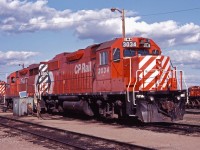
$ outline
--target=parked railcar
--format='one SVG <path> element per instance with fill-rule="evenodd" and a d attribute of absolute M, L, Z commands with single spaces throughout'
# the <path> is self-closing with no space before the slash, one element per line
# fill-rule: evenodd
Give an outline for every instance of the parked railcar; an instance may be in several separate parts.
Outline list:
<path fill-rule="evenodd" d="M 192 86 L 188 88 L 188 100 L 189 98 L 187 105 L 188 108 L 200 108 L 200 86 Z"/>
<path fill-rule="evenodd" d="M 8 77 L 7 100 L 12 99 L 12 97 L 17 96 L 20 91 L 27 91 L 28 95 L 37 97 L 43 101 L 48 111 L 57 111 L 62 112 L 65 110 L 80 112 L 90 116 L 96 116 L 111 117 L 115 116 L 122 117 L 136 117 L 144 122 L 155 122 L 177 120 L 182 119 L 185 111 L 185 106 L 187 91 L 183 89 L 182 72 L 177 70 L 170 66 L 170 58 L 167 56 L 161 55 L 161 50 L 157 44 L 151 39 L 139 37 L 135 37 L 131 38 L 118 38 L 98 44 L 92 45 L 74 52 L 65 52 L 57 55 L 52 59 L 46 62 L 41 62 L 10 74 Z"/>

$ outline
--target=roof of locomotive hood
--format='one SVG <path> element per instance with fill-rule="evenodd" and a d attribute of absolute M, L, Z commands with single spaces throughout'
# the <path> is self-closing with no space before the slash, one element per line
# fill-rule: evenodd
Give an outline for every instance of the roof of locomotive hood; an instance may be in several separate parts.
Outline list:
<path fill-rule="evenodd" d="M 143 37 L 131 37 L 129 38 L 116 38 L 112 40 L 104 42 L 98 44 L 94 44 L 87 47 L 87 48 L 85 49 L 90 48 L 97 47 L 95 48 L 96 50 L 96 51 L 108 48 L 112 46 L 115 42 L 117 42 L 122 41 L 120 42 L 127 41 L 134 41 L 139 43 L 143 40 L 149 41 L 151 44 L 152 45 L 153 45 L 159 48 L 160 49 L 159 47 L 152 39 Z"/>
<path fill-rule="evenodd" d="M 103 42 L 98 44 L 94 44 L 87 47 L 85 48 L 88 49 L 96 49 L 96 51 L 107 48 L 111 47 L 113 44 L 114 43 L 120 38 L 115 38 L 115 39 L 108 41 Z"/>
<path fill-rule="evenodd" d="M 92 49 L 96 51 L 103 50 L 101 49 L 106 49 L 111 47 L 113 47 L 111 46 L 117 42 L 121 41 L 122 42 L 128 40 L 139 42 L 141 40 L 148 40 L 152 43 L 151 44 L 158 46 L 157 47 L 159 46 L 151 39 L 142 37 L 131 37 L 129 38 L 115 38 L 111 40 L 100 43 L 93 44 L 88 46 L 84 49 L 80 49 L 73 52 L 64 52 L 56 55 L 52 60 L 59 59 L 59 58 L 70 54 L 75 53 L 80 50 Z"/>

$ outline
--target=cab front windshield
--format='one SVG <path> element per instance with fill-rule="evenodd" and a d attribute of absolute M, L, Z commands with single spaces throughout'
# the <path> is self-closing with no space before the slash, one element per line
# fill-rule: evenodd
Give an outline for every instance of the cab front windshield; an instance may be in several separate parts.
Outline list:
<path fill-rule="evenodd" d="M 129 57 L 138 56 L 142 56 L 149 55 L 149 51 L 145 49 L 137 49 L 139 50 L 133 49 L 124 49 L 124 57 Z"/>

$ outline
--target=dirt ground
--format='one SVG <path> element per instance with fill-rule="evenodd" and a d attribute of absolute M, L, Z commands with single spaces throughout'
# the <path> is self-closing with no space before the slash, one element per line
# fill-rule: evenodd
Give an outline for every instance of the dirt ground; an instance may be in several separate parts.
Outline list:
<path fill-rule="evenodd" d="M 31 139 L 27 139 L 29 138 L 24 136 L 22 137 L 17 135 L 13 133 L 12 134 L 8 133 L 7 134 L 7 129 L 0 128 L 0 149 L 3 150 L 50 150 L 50 148 L 47 148 L 30 140 Z"/>
<path fill-rule="evenodd" d="M 195 150 L 199 149 L 200 145 L 200 136 L 178 134 L 159 132 L 137 129 L 134 128 L 116 125 L 111 125 L 91 120 L 82 120 L 70 118 L 65 118 L 61 116 L 53 116 L 48 118 L 44 118 L 44 120 L 39 119 L 35 117 L 29 116 L 18 118 L 20 119 L 33 122 L 44 125 L 49 126 L 55 127 L 80 133 L 106 138 L 129 143 L 150 148 L 162 150 L 186 150 L 190 149 Z M 4 137 L 2 130 L 0 133 L 1 138 L 0 143 L 1 149 L 8 149 L 6 150 L 13 149 L 30 149 L 28 150 L 36 149 L 40 150 L 41 149 L 48 149 L 45 147 L 38 146 L 38 145 L 26 140 L 19 137 Z M 0 111 L 0 115 L 12 117 L 12 113 L 1 113 Z M 197 120 L 199 121 L 200 115 L 196 115 Z M 185 118 L 190 118 L 187 114 Z"/>

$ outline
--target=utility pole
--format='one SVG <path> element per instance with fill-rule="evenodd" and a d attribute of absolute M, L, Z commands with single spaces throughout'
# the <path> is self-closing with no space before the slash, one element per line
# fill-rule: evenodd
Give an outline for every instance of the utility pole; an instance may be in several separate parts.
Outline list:
<path fill-rule="evenodd" d="M 124 9 L 120 10 L 117 8 L 111 8 L 111 11 L 114 12 L 116 11 L 120 12 L 122 16 L 121 15 L 122 25 L 122 37 L 125 38 L 126 37 L 125 32 L 125 16 Z"/>

